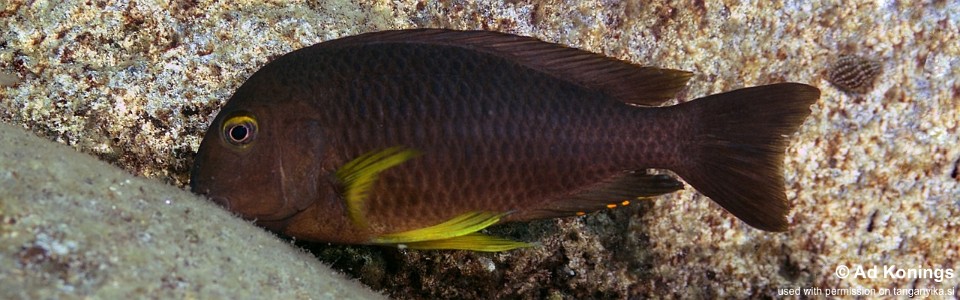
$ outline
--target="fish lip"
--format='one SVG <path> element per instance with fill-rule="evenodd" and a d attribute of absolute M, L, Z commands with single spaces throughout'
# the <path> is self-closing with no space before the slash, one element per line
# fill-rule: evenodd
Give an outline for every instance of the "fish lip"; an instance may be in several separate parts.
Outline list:
<path fill-rule="evenodd" d="M 224 209 L 245 219 L 259 221 L 266 221 L 268 222 L 281 221 L 288 218 L 292 216 L 276 216 L 272 214 L 254 214 L 250 215 L 235 211 L 231 209 L 232 207 L 231 203 L 232 203 L 228 197 L 220 196 L 207 197 L 213 202 Z"/>
<path fill-rule="evenodd" d="M 227 210 L 230 211 L 231 207 L 229 199 L 225 197 L 216 196 L 214 197 L 210 197 L 210 200 Z"/>

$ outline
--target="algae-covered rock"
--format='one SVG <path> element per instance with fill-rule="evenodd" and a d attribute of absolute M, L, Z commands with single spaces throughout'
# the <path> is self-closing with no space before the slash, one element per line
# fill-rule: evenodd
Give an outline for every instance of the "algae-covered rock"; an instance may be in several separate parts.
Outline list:
<path fill-rule="evenodd" d="M 18 128 L 0 122 L 0 267 L 0 299 L 41 299 L 90 297 L 106 299 L 162 298 L 232 299 L 237 297 L 266 299 L 319 298 L 383 298 L 357 282 L 346 278 L 320 263 L 312 256 L 258 228 L 183 190 L 148 179 L 135 177 L 115 167 L 61 145 L 38 138 Z"/>

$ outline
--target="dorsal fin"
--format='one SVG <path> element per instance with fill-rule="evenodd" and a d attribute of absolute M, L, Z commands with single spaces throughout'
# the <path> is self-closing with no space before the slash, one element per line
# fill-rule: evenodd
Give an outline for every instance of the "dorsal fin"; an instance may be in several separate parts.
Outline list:
<path fill-rule="evenodd" d="M 412 29 L 367 33 L 324 42 L 313 46 L 323 48 L 334 48 L 383 43 L 409 43 L 438 45 L 460 47 L 501 57 L 561 79 L 573 82 L 589 89 L 599 91 L 624 102 L 647 106 L 657 106 L 674 97 L 692 75 L 690 72 L 650 67 L 644 67 L 598 54 L 553 43 L 545 42 L 535 38 L 488 31 L 460 31 L 440 29 Z"/>

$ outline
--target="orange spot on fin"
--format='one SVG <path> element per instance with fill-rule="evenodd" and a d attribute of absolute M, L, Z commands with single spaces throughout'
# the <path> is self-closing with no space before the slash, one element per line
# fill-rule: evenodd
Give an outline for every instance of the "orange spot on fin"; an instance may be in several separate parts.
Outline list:
<path fill-rule="evenodd" d="M 605 179 L 574 194 L 556 201 L 540 209 L 532 208 L 523 213 L 524 219 L 552 218 L 574 215 L 579 212 L 589 213 L 607 207 L 614 208 L 626 199 L 632 201 L 637 197 L 651 197 L 675 191 L 682 188 L 682 183 L 667 175 L 657 175 L 635 172 L 626 172 Z"/>

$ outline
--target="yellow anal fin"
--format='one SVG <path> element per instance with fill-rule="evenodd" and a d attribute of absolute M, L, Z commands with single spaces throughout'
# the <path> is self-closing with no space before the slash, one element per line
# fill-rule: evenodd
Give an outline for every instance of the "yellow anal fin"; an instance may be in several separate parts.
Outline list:
<path fill-rule="evenodd" d="M 441 240 L 467 235 L 478 231 L 497 223 L 507 213 L 479 212 L 467 212 L 442 223 L 427 227 L 402 232 L 386 234 L 374 238 L 370 243 L 379 244 L 408 244 L 417 242 Z"/>
<path fill-rule="evenodd" d="M 398 247 L 410 249 L 423 250 L 466 250 L 484 252 L 496 252 L 507 251 L 520 248 L 531 247 L 535 245 L 530 243 L 515 241 L 498 237 L 486 235 L 478 233 L 472 233 L 466 235 L 445 239 L 416 242 L 402 244 L 398 244 Z"/>
<path fill-rule="evenodd" d="M 363 214 L 365 202 L 370 189 L 380 173 L 390 168 L 398 165 L 418 155 L 418 151 L 397 146 L 367 153 L 349 162 L 337 170 L 336 176 L 344 188 L 344 198 L 346 202 L 348 216 L 352 222 L 361 227 L 366 228 L 368 224 Z"/>

